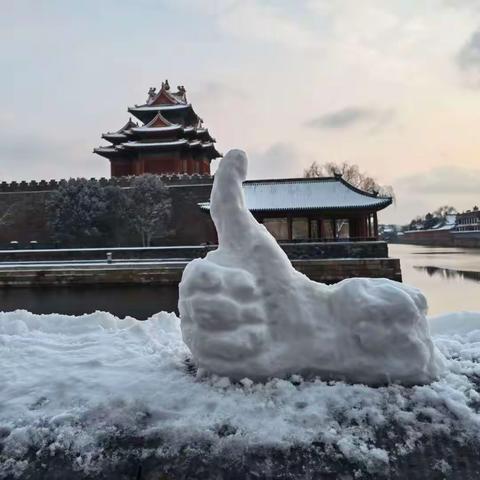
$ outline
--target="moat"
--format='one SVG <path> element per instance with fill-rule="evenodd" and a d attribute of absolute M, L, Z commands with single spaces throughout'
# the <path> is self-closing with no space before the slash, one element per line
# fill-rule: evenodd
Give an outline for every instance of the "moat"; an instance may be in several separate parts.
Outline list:
<path fill-rule="evenodd" d="M 455 311 L 476 311 L 480 309 L 480 249 L 476 249 L 440 247 L 428 247 L 415 245 L 395 244 L 389 244 L 389 256 L 400 259 L 403 281 L 417 287 L 426 295 L 429 305 L 429 314 L 433 315 Z"/>

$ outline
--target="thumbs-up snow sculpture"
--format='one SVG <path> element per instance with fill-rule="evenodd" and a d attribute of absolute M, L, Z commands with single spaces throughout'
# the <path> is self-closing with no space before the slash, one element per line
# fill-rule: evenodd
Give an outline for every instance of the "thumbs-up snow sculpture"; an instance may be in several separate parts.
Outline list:
<path fill-rule="evenodd" d="M 218 233 L 219 247 L 202 259 L 196 259 L 187 265 L 180 286 L 179 307 L 183 339 L 191 351 L 196 365 L 205 371 L 238 380 L 247 377 L 258 381 L 295 374 L 378 385 L 393 382 L 408 384 L 425 384 L 436 378 L 442 367 L 442 356 L 432 344 L 425 315 L 427 307 L 425 297 L 415 288 L 385 279 L 353 278 L 330 286 L 312 281 L 294 269 L 284 252 L 266 229 L 256 221 L 246 207 L 242 187 L 247 171 L 247 159 L 244 151 L 232 150 L 222 160 L 216 173 L 211 198 L 211 215 Z"/>

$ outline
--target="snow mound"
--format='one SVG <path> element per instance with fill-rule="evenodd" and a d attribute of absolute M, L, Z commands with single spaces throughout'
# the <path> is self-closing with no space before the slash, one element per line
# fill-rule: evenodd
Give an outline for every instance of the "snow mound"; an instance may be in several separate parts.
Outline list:
<path fill-rule="evenodd" d="M 442 356 L 435 348 L 430 337 L 426 318 L 427 302 L 419 289 L 385 279 L 354 278 L 329 286 L 314 282 L 293 268 L 286 255 L 263 225 L 259 225 L 245 206 L 242 184 L 247 174 L 247 157 L 242 151 L 232 150 L 223 158 L 216 173 L 211 198 L 211 215 L 218 231 L 219 248 L 207 254 L 206 258 L 193 260 L 185 269 L 180 286 L 179 307 L 183 337 L 200 369 L 236 380 L 248 377 L 258 381 L 274 377 L 284 378 L 292 374 L 318 375 L 325 379 L 338 379 L 374 385 L 396 382 L 406 384 L 425 384 L 435 380 L 442 368 Z"/>
<path fill-rule="evenodd" d="M 434 437 L 454 449 L 456 444 L 478 446 L 480 435 L 480 397 L 477 384 L 480 373 L 480 341 L 471 343 L 461 335 L 438 337 L 435 341 L 446 356 L 446 368 L 438 380 L 429 385 L 409 387 L 394 385 L 377 388 L 340 382 L 305 381 L 299 375 L 257 384 L 246 378 L 235 384 L 225 377 L 194 375 L 186 362 L 189 352 L 182 340 L 179 320 L 174 314 L 161 313 L 144 322 L 131 319 L 120 320 L 110 314 L 101 312 L 77 317 L 57 315 L 36 315 L 23 311 L 0 314 L 0 478 L 27 478 L 40 477 L 44 466 L 52 463 L 63 469 L 69 461 L 88 478 L 101 478 L 106 466 L 134 458 L 134 464 L 151 459 L 158 466 L 174 455 L 180 464 L 188 464 L 189 452 L 200 451 L 203 470 L 211 455 L 220 455 L 224 464 L 243 452 L 300 449 L 319 444 L 326 457 L 349 462 L 361 470 L 374 471 L 391 466 L 398 456 L 407 455 Z"/>
<path fill-rule="evenodd" d="M 453 335 L 458 334 L 465 335 L 478 330 L 480 334 L 480 312 L 456 312 L 435 316 L 429 318 L 430 324 L 430 330 L 433 335 Z"/>

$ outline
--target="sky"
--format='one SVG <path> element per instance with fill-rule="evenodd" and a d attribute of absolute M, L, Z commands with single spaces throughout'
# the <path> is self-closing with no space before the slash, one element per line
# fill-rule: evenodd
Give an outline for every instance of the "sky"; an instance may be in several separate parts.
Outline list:
<path fill-rule="evenodd" d="M 185 85 L 188 99 L 216 139 L 220 152 L 239 147 L 249 155 L 249 178 L 297 177 L 313 162 L 352 162 L 383 184 L 393 186 L 397 203 L 380 213 L 380 222 L 403 223 L 447 203 L 462 211 L 480 202 L 480 0 L 29 0 L 0 0 L 0 181 L 109 176 L 109 161 L 92 153 L 93 148 L 103 144 L 100 133 L 119 129 L 128 119 L 127 106 L 145 103 L 148 89 L 168 79 L 172 86 Z"/>

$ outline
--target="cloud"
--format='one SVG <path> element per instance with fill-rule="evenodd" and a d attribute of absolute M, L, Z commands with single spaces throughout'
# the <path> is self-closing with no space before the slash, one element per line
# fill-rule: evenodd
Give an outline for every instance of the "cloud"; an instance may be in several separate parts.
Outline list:
<path fill-rule="evenodd" d="M 462 47 L 457 54 L 455 59 L 458 66 L 464 74 L 466 82 L 471 86 L 480 86 L 480 28 L 472 33 L 469 39 Z"/>
<path fill-rule="evenodd" d="M 306 122 L 306 126 L 324 129 L 344 129 L 353 127 L 361 124 L 376 128 L 384 126 L 392 121 L 394 116 L 394 109 L 377 109 L 358 106 L 351 106 L 330 112 L 314 118 Z"/>
<path fill-rule="evenodd" d="M 301 177 L 303 173 L 303 165 L 306 159 L 295 147 L 290 144 L 281 142 L 276 142 L 263 151 L 252 151 L 249 155 L 249 172 L 248 177 L 254 179 L 261 178 Z"/>
<path fill-rule="evenodd" d="M 256 41 L 282 45 L 285 48 L 309 48 L 317 46 L 318 41 L 316 33 L 310 30 L 305 23 L 294 17 L 296 8 L 282 8 L 281 2 L 275 3 L 258 2 L 253 0 L 244 0 L 229 4 L 229 8 L 217 10 L 217 20 L 222 32 L 249 41 Z"/>
<path fill-rule="evenodd" d="M 463 69 L 469 69 L 471 68 L 480 69 L 480 30 L 473 32 L 473 33 L 465 44 L 458 53 L 457 58 L 458 65 Z"/>
<path fill-rule="evenodd" d="M 406 193 L 412 193 L 426 195 L 444 195 L 446 204 L 452 201 L 449 197 L 453 196 L 478 195 L 480 191 L 479 185 L 480 169 L 475 169 L 460 167 L 452 165 L 433 168 L 427 173 L 416 174 L 402 177 L 394 182 L 395 188 L 401 190 Z"/>

